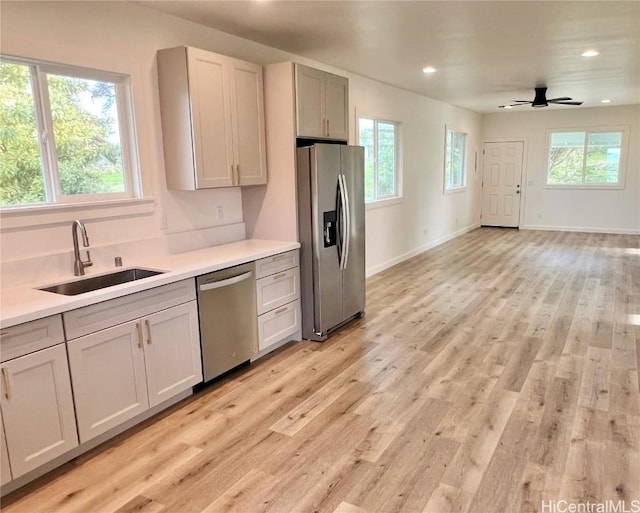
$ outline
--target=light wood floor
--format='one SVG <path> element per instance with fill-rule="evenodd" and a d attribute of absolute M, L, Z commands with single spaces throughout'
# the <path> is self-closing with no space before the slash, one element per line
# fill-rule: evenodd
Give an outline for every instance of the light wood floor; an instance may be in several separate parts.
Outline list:
<path fill-rule="evenodd" d="M 542 511 L 542 501 L 563 499 L 580 503 L 613 500 L 640 500 L 640 237 L 628 236 L 479 229 L 369 279 L 367 315 L 325 343 L 298 342 L 213 388 L 206 389 L 167 413 L 65 466 L 52 478 L 2 508 L 6 513 L 23 512 L 316 512 L 493 512 Z"/>

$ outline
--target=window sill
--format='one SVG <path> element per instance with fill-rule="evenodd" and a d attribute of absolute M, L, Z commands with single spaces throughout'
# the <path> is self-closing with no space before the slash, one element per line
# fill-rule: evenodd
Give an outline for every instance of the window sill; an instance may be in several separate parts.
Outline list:
<path fill-rule="evenodd" d="M 542 187 L 545 189 L 552 190 L 622 190 L 626 187 L 622 184 L 595 184 L 591 185 L 585 184 L 574 185 L 550 184 L 546 184 Z"/>
<path fill-rule="evenodd" d="M 0 208 L 0 231 L 12 230 L 37 226 L 64 224 L 77 219 L 87 220 L 92 219 L 104 219 L 127 216 L 151 215 L 154 211 L 155 199 L 149 198 L 138 198 L 89 203 L 42 205 L 37 206 Z"/>
<path fill-rule="evenodd" d="M 466 185 L 464 186 L 446 189 L 444 190 L 444 194 L 446 195 L 459 193 L 467 191 L 468 187 Z"/>
<path fill-rule="evenodd" d="M 398 197 L 376 200 L 371 202 L 365 203 L 365 209 L 368 210 L 380 208 L 394 205 L 399 204 L 403 202 L 403 197 L 399 196 Z"/>

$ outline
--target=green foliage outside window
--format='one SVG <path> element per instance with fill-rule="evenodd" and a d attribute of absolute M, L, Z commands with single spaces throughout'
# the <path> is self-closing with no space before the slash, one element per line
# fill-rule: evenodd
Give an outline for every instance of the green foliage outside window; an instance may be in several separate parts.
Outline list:
<path fill-rule="evenodd" d="M 369 118 L 359 117 L 359 144 L 365 148 L 365 201 L 369 202 L 398 196 L 397 171 L 397 123 L 380 121 Z"/>
<path fill-rule="evenodd" d="M 619 182 L 620 156 L 622 141 L 622 132 L 556 132 L 551 134 L 550 141 L 548 175 L 547 183 L 552 185 L 615 184 Z"/>
<path fill-rule="evenodd" d="M 448 189 L 460 188 L 465 186 L 465 165 L 466 143 L 466 133 L 458 132 L 446 129 L 445 160 L 445 188 Z"/>
<path fill-rule="evenodd" d="M 125 179 L 117 111 L 116 84 L 42 72 L 38 83 L 34 84 L 35 66 L 3 61 L 0 66 L 0 205 L 22 205 L 55 201 L 48 197 L 46 183 L 50 183 L 49 189 L 65 196 L 125 192 Z M 45 89 L 47 101 L 38 101 L 37 87 Z M 46 164 L 52 159 L 43 157 L 48 143 L 51 150 L 47 155 L 56 156 L 53 165 Z M 49 117 L 53 133 L 49 134 L 44 128 Z M 41 145 L 38 133 L 45 134 Z M 37 115 L 38 107 L 42 113 Z"/>

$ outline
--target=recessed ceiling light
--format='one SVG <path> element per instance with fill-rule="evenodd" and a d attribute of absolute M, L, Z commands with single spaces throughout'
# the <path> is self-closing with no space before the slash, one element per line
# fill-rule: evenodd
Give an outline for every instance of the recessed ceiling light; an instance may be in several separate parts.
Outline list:
<path fill-rule="evenodd" d="M 600 101 L 602 102 L 600 103 L 606 104 L 611 103 L 611 100 L 609 99 L 604 99 Z"/>
<path fill-rule="evenodd" d="M 590 50 L 587 50 L 581 54 L 584 57 L 593 57 L 599 55 L 599 53 L 598 51 L 593 49 L 588 49 Z"/>
<path fill-rule="evenodd" d="M 432 66 L 426 66 L 428 67 L 424 67 L 422 71 L 426 74 L 435 73 L 436 71 L 436 69 Z"/>

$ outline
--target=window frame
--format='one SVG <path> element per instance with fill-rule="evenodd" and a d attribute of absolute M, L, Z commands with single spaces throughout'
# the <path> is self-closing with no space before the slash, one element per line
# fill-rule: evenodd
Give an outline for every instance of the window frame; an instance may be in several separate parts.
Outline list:
<path fill-rule="evenodd" d="M 356 131 L 356 136 L 357 144 L 361 146 L 360 135 L 360 119 L 366 119 L 372 121 L 374 126 L 374 153 L 376 157 L 374 164 L 374 199 L 367 201 L 365 196 L 365 204 L 366 208 L 372 208 L 397 203 L 403 200 L 401 155 L 402 145 L 401 129 L 402 123 L 394 120 L 378 117 L 356 112 L 356 118 L 357 122 Z M 377 157 L 378 141 L 378 129 L 377 127 L 379 123 L 393 124 L 394 128 L 394 171 L 395 193 L 394 195 L 380 197 L 377 195 L 378 171 L 378 161 Z"/>
<path fill-rule="evenodd" d="M 469 133 L 466 131 L 460 130 L 453 126 L 449 125 L 445 125 L 444 150 L 443 175 L 443 194 L 449 194 L 466 191 L 468 187 L 468 163 L 469 143 L 468 145 Z M 447 141 L 449 133 L 456 134 L 462 134 L 464 137 L 464 146 L 462 168 L 462 185 L 449 186 L 447 179 L 447 153 L 448 155 Z M 449 173 L 450 176 L 453 173 Z"/>
<path fill-rule="evenodd" d="M 143 200 L 140 165 L 138 155 L 132 92 L 130 76 L 122 73 L 99 70 L 20 57 L 7 54 L 0 54 L 1 62 L 27 66 L 29 70 L 38 138 L 37 143 L 40 150 L 45 196 L 46 200 L 42 202 L 5 205 L 0 205 L 0 211 L 3 215 L 25 213 L 32 211 L 47 211 L 53 209 L 99 206 L 103 208 L 107 205 L 136 202 Z M 122 158 L 123 175 L 125 190 L 121 192 L 65 195 L 62 191 L 55 142 L 48 85 L 48 74 L 110 83 L 115 85 L 119 135 Z"/>
<path fill-rule="evenodd" d="M 544 185 L 544 189 L 565 190 L 620 190 L 625 189 L 626 177 L 626 168 L 629 127 L 622 125 L 616 126 L 593 126 L 550 128 L 546 132 L 546 155 Z M 585 134 L 584 145 L 585 151 L 588 144 L 588 135 L 594 133 L 622 133 L 621 141 L 619 165 L 618 178 L 618 182 L 614 183 L 588 183 L 584 182 L 586 169 L 586 151 L 583 161 L 582 174 L 583 182 L 580 184 L 559 184 L 549 183 L 549 169 L 551 149 L 551 141 L 553 133 L 580 132 Z"/>

